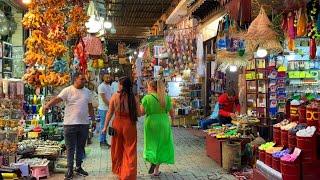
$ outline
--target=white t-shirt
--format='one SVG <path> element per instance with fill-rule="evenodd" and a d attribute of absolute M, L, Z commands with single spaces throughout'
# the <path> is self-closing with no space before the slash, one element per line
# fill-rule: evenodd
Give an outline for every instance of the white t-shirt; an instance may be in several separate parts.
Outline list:
<path fill-rule="evenodd" d="M 58 96 L 60 98 L 65 102 L 64 123 L 62 124 L 66 125 L 85 124 L 89 124 L 89 120 L 88 115 L 89 117 L 89 112 L 88 103 L 92 103 L 92 99 L 90 96 L 90 92 L 91 91 L 86 88 L 78 89 L 72 85 L 62 90 Z"/>
<path fill-rule="evenodd" d="M 113 82 L 112 82 L 111 86 L 113 90 L 113 93 L 116 93 L 118 90 L 118 86 L 119 82 L 115 81 Z"/>
<path fill-rule="evenodd" d="M 108 107 L 104 102 L 101 96 L 101 93 L 104 93 L 105 96 L 108 101 L 110 101 L 113 93 L 112 87 L 110 85 L 103 82 L 104 83 L 101 83 L 98 87 L 98 98 L 99 104 L 98 109 L 103 110 L 108 110 Z"/>

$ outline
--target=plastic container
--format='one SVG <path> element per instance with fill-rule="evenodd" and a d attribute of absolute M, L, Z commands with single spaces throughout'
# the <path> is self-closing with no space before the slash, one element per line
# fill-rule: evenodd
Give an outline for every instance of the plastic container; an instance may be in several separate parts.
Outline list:
<path fill-rule="evenodd" d="M 297 140 L 296 139 L 296 135 L 291 133 L 288 133 L 288 147 L 291 148 L 295 148 L 296 146 Z"/>
<path fill-rule="evenodd" d="M 40 167 L 33 167 L 31 168 L 32 176 L 33 176 L 37 179 L 43 178 L 44 177 L 49 178 L 50 174 L 49 173 L 49 169 L 47 164 L 46 166 Z"/>
<path fill-rule="evenodd" d="M 306 115 L 307 125 L 309 126 L 313 126 L 317 127 L 318 126 L 319 116 L 319 109 L 317 108 L 312 108 L 314 107 L 307 106 L 306 111 Z"/>
<path fill-rule="evenodd" d="M 265 164 L 269 166 L 270 167 L 272 167 L 272 154 L 268 153 L 265 153 Z"/>
<path fill-rule="evenodd" d="M 300 105 L 298 109 L 299 117 L 299 123 L 306 123 L 306 106 L 302 105 Z"/>
<path fill-rule="evenodd" d="M 299 112 L 298 111 L 299 105 L 290 105 L 290 120 L 293 122 L 298 122 L 299 120 Z"/>
<path fill-rule="evenodd" d="M 288 147 L 288 131 L 286 130 L 281 130 L 281 145 L 285 147 Z"/>
<path fill-rule="evenodd" d="M 303 163 L 302 166 L 302 179 L 305 180 L 313 180 L 320 179 L 316 177 L 318 176 L 319 178 L 319 172 L 320 168 L 318 163 L 317 165 L 316 161 L 315 163 Z"/>
<path fill-rule="evenodd" d="M 266 152 L 263 150 L 259 150 L 259 160 L 263 162 L 265 162 L 265 156 Z"/>
<path fill-rule="evenodd" d="M 301 158 L 302 163 L 311 163 L 316 160 L 317 160 L 317 146 L 316 137 L 315 135 L 312 137 L 300 137 L 298 136 L 296 137 L 297 141 L 297 147 L 301 149 L 302 151 L 302 156 L 301 154 L 302 160 Z"/>
<path fill-rule="evenodd" d="M 288 162 L 280 160 L 280 168 L 282 175 L 283 180 L 300 180 L 301 178 L 301 165 L 300 160 L 299 158 L 292 162 Z"/>
<path fill-rule="evenodd" d="M 280 163 L 280 158 L 272 157 L 272 168 L 279 172 L 281 172 Z"/>
<path fill-rule="evenodd" d="M 281 145 L 281 132 L 280 127 L 273 127 L 273 140 L 276 144 L 277 145 Z"/>

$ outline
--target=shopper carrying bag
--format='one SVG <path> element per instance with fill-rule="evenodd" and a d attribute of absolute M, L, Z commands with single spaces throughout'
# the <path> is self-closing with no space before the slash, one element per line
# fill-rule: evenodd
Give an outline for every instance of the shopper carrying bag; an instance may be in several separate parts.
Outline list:
<path fill-rule="evenodd" d="M 151 163 L 151 166 L 148 173 L 157 176 L 161 174 L 159 169 L 161 164 L 174 164 L 174 148 L 173 137 L 169 115 L 169 113 L 172 118 L 174 116 L 174 112 L 172 108 L 172 103 L 170 97 L 166 95 L 164 82 L 161 80 L 154 80 L 148 82 L 148 94 L 142 99 L 140 108 L 141 112 L 145 114 L 144 129 L 144 149 L 143 156 L 145 160 Z"/>
<path fill-rule="evenodd" d="M 136 100 L 132 91 L 132 83 L 129 78 L 125 77 L 120 79 L 118 90 L 111 98 L 109 105 L 109 109 L 106 118 L 106 122 L 102 131 L 104 133 L 108 133 L 112 136 L 111 145 L 112 171 L 115 174 L 117 174 L 120 180 L 133 180 L 137 179 L 137 132 L 136 123 L 138 119 L 139 112 L 137 108 L 139 101 Z M 110 122 L 113 115 L 115 115 L 114 119 L 112 123 L 112 127 L 109 126 L 109 122 Z"/>

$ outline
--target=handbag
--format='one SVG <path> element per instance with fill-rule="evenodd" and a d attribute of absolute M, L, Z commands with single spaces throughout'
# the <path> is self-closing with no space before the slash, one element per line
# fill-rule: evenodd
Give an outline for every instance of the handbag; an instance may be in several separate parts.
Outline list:
<path fill-rule="evenodd" d="M 116 135 L 116 131 L 113 127 L 109 127 L 108 130 L 109 137 L 110 136 L 115 136 Z"/>

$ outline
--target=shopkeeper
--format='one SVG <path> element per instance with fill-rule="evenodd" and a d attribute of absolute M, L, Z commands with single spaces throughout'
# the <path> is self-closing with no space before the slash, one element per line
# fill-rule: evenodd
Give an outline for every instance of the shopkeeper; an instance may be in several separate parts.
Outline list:
<path fill-rule="evenodd" d="M 240 113 L 240 105 L 239 100 L 234 90 L 230 88 L 228 88 L 223 94 L 218 97 L 219 111 L 219 117 L 218 117 L 220 125 L 221 124 L 230 124 L 232 120 L 232 118 L 236 116 L 237 113 Z"/>

